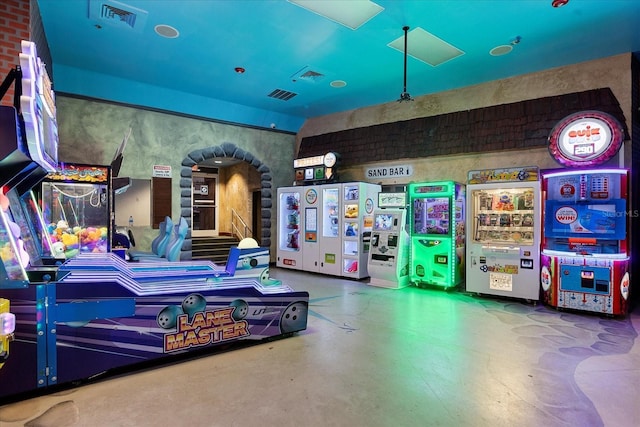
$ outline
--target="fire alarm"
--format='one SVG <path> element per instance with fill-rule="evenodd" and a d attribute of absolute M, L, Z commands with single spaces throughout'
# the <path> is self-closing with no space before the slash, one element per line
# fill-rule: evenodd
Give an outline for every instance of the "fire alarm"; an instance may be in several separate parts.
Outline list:
<path fill-rule="evenodd" d="M 570 1 L 568 0 L 552 0 L 553 1 L 551 3 L 552 7 L 556 8 L 564 6 Z"/>

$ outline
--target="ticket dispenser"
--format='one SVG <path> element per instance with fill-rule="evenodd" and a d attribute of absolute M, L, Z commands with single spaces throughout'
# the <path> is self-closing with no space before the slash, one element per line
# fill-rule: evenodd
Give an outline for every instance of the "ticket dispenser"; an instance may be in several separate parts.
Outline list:
<path fill-rule="evenodd" d="M 410 239 L 406 227 L 406 193 L 378 193 L 378 209 L 374 211 L 374 219 L 368 263 L 368 270 L 370 277 L 369 285 L 397 289 L 403 288 L 409 285 L 409 245 Z"/>

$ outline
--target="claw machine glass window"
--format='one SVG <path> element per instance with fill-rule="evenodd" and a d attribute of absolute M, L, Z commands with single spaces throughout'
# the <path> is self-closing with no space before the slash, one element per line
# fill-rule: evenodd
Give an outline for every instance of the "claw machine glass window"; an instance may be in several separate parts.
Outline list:
<path fill-rule="evenodd" d="M 499 243 L 505 244 L 514 243 L 525 245 L 532 245 L 534 240 L 534 188 L 520 188 L 508 189 L 491 189 L 473 190 L 471 194 L 475 216 L 472 223 L 473 227 L 471 237 L 474 242 L 486 244 Z"/>
<path fill-rule="evenodd" d="M 414 200 L 414 234 L 425 234 L 448 235 L 450 226 L 449 215 L 449 197 L 443 197 L 441 198 L 420 198 Z"/>
<path fill-rule="evenodd" d="M 68 164 L 62 164 L 57 171 L 49 174 L 42 183 L 41 191 L 42 207 L 43 216 L 47 225 L 51 240 L 54 245 L 58 242 L 62 244 L 65 257 L 70 258 L 79 253 L 106 253 L 110 251 L 110 219 L 111 215 L 110 172 L 109 167 L 103 166 Z"/>

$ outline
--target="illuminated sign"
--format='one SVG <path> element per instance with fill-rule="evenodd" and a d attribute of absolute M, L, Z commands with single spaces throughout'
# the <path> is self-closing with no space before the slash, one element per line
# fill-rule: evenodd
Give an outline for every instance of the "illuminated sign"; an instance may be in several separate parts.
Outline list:
<path fill-rule="evenodd" d="M 482 184 L 492 182 L 511 182 L 534 181 L 538 181 L 538 168 L 529 166 L 529 167 L 494 169 L 471 171 L 468 174 L 468 184 Z"/>
<path fill-rule="evenodd" d="M 567 116 L 556 125 L 552 130 L 549 137 L 549 151 L 553 158 L 559 163 L 566 166 L 589 166 L 604 163 L 613 157 L 619 150 L 624 139 L 624 130 L 620 123 L 611 115 L 596 111 L 584 111 Z"/>

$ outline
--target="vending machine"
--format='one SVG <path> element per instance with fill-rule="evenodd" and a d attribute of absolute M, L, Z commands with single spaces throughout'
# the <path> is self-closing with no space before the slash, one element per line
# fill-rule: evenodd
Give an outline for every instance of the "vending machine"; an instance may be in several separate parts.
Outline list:
<path fill-rule="evenodd" d="M 320 200 L 320 189 L 318 185 L 310 185 L 302 188 L 302 219 L 301 223 L 302 229 L 301 240 L 303 257 L 302 258 L 302 270 L 310 272 L 319 272 L 321 264 L 320 259 L 320 227 L 323 218 Z"/>
<path fill-rule="evenodd" d="M 342 271 L 342 236 L 341 229 L 343 224 L 341 211 L 342 207 L 342 184 L 322 184 L 319 189 L 320 201 L 320 216 L 321 220 L 319 240 L 319 257 L 318 261 L 319 267 L 319 271 L 324 274 L 340 276 Z"/>
<path fill-rule="evenodd" d="M 538 287 L 539 271 L 540 217 L 540 186 L 538 169 L 534 167 L 498 169 L 469 172 L 467 188 L 467 223 L 469 231 L 467 241 L 466 290 L 474 293 L 526 299 L 528 301 L 538 301 L 540 292 Z"/>
<path fill-rule="evenodd" d="M 300 240 L 301 212 L 301 195 L 304 187 L 284 187 L 277 190 L 277 219 L 278 235 L 276 251 L 276 265 L 279 267 L 302 270 L 302 249 Z"/>
<path fill-rule="evenodd" d="M 406 192 L 381 193 L 378 196 L 378 207 L 374 212 L 373 228 L 368 263 L 368 271 L 370 278 L 369 285 L 395 289 L 403 288 L 409 285 L 409 258 L 410 238 L 407 230 L 406 203 Z"/>
<path fill-rule="evenodd" d="M 340 231 L 342 243 L 342 249 L 341 276 L 358 279 L 369 277 L 367 265 L 369 254 L 373 224 L 373 214 L 377 201 L 378 194 L 381 190 L 380 185 L 361 182 L 342 183 L 342 218 Z"/>
<path fill-rule="evenodd" d="M 410 254 L 411 264 L 410 281 L 417 286 L 428 285 L 438 286 L 447 289 L 459 285 L 464 279 L 465 235 L 465 185 L 452 181 L 441 181 L 439 182 L 417 183 L 409 183 L 409 211 L 411 246 Z"/>
<path fill-rule="evenodd" d="M 545 303 L 554 307 L 602 313 L 610 315 L 623 315 L 627 312 L 630 286 L 629 271 L 629 252 L 627 207 L 629 171 L 624 169 L 562 169 L 542 172 L 542 191 L 544 203 L 543 231 L 540 280 Z"/>

